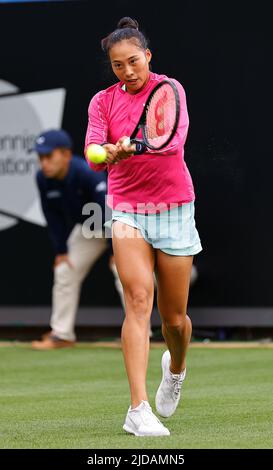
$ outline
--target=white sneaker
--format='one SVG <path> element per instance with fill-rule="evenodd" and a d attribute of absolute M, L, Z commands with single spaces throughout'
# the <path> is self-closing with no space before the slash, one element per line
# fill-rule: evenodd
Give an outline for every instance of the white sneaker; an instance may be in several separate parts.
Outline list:
<path fill-rule="evenodd" d="M 164 352 L 162 359 L 162 370 L 163 374 L 161 383 L 157 391 L 155 400 L 157 412 L 163 417 L 168 417 L 172 415 L 175 411 L 179 402 L 180 398 L 180 391 L 184 380 L 186 376 L 186 369 L 180 374 L 174 374 L 170 372 L 170 364 L 171 358 L 169 350 Z"/>
<path fill-rule="evenodd" d="M 165 427 L 163 425 L 153 413 L 151 407 L 147 401 L 142 400 L 141 404 L 136 408 L 133 409 L 129 408 L 125 421 L 123 428 L 126 432 L 133 434 L 136 436 L 169 436 L 170 434 L 169 430 Z"/>

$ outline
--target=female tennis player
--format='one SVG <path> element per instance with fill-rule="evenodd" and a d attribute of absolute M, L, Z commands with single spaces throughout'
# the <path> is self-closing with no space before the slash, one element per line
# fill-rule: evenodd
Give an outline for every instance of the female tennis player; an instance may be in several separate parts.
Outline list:
<path fill-rule="evenodd" d="M 101 41 L 102 49 L 107 55 L 119 83 L 97 93 L 91 100 L 88 111 L 89 119 L 84 150 L 92 143 L 103 145 L 107 152 L 107 161 L 101 164 L 88 163 L 96 172 L 108 168 L 108 203 L 112 209 L 112 230 L 114 254 L 117 268 L 124 289 L 126 312 L 121 334 L 124 359 L 131 393 L 131 402 L 123 428 L 126 432 L 139 436 L 169 436 L 170 432 L 154 414 L 149 403 L 146 387 L 146 378 L 149 350 L 149 325 L 153 305 L 154 285 L 153 272 L 157 278 L 157 303 L 162 322 L 162 331 L 167 347 L 162 357 L 162 379 L 156 394 L 156 411 L 163 417 L 170 417 L 176 409 L 180 398 L 181 387 L 186 375 L 186 354 L 192 331 L 191 321 L 187 314 L 187 304 L 193 256 L 202 250 L 194 218 L 194 190 L 191 177 L 184 160 L 184 149 L 189 123 L 184 89 L 178 81 L 171 79 L 179 93 L 179 120 L 177 130 L 168 145 L 159 150 L 151 150 L 142 143 L 131 143 L 128 139 L 134 131 L 150 93 L 161 81 L 170 80 L 164 75 L 159 75 L 150 71 L 151 52 L 146 39 L 135 20 L 125 17 L 120 20 L 116 29 Z M 164 109 L 159 106 L 156 112 L 164 122 L 169 117 L 164 115 Z M 137 137 L 142 137 L 140 130 Z"/>

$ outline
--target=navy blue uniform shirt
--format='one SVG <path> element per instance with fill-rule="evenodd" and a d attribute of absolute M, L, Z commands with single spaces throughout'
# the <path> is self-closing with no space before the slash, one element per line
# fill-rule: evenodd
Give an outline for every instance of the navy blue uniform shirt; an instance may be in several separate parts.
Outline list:
<path fill-rule="evenodd" d="M 68 173 L 63 180 L 45 177 L 40 169 L 36 175 L 38 187 L 40 192 L 42 208 L 48 225 L 49 233 L 53 243 L 54 249 L 56 254 L 63 254 L 67 252 L 67 247 L 66 243 L 70 233 L 74 226 L 78 223 L 82 224 L 88 216 L 82 216 L 82 208 L 87 203 L 94 202 L 100 204 L 103 212 L 103 222 L 105 213 L 105 197 L 107 190 L 107 175 L 103 172 L 98 173 L 91 171 L 85 159 L 77 156 L 73 156 L 70 162 Z"/>

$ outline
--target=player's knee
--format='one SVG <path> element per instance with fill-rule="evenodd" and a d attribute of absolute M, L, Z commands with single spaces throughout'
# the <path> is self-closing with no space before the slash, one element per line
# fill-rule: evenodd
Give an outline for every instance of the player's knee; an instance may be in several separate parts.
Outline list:
<path fill-rule="evenodd" d="M 129 308 L 128 310 L 133 314 L 137 315 L 138 318 L 146 318 L 149 313 L 151 302 L 151 293 L 147 289 L 143 288 L 135 288 L 135 287 L 130 289 L 126 289 L 125 293 L 126 303 Z"/>
<path fill-rule="evenodd" d="M 182 329 L 186 327 L 187 319 L 186 315 L 182 313 L 178 314 L 169 316 L 164 318 L 163 316 L 162 321 L 162 322 L 165 327 L 170 330 L 176 331 L 180 331 Z"/>

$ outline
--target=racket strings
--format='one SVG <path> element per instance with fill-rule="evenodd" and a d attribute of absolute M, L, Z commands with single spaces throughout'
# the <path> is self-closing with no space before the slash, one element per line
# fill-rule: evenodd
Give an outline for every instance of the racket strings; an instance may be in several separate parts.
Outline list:
<path fill-rule="evenodd" d="M 168 84 L 164 84 L 156 91 L 152 97 L 148 107 L 147 106 L 146 123 L 146 138 L 149 143 L 155 147 L 159 147 L 167 141 L 171 135 L 175 126 L 176 120 L 176 98 L 172 87 Z"/>

